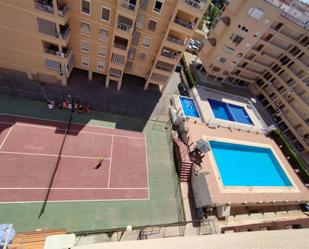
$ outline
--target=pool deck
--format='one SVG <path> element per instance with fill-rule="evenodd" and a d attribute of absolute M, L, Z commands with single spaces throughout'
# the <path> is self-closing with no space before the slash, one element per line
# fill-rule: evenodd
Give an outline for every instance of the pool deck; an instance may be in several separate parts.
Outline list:
<path fill-rule="evenodd" d="M 224 187 L 221 179 L 211 151 L 207 152 L 202 162 L 201 167 L 198 171 L 198 178 L 196 174 L 192 176 L 192 185 L 197 184 L 193 181 L 198 181 L 199 190 L 197 194 L 199 195 L 201 199 L 207 199 L 207 202 L 214 205 L 224 205 L 228 204 L 232 205 L 261 204 L 270 204 L 281 203 L 283 204 L 304 202 L 309 200 L 309 191 L 299 179 L 287 160 L 273 140 L 261 134 L 225 128 L 210 128 L 203 123 L 199 122 L 194 122 L 189 120 L 185 122 L 186 129 L 188 129 L 189 143 L 194 142 L 201 138 L 212 140 L 216 140 L 271 148 L 277 159 L 293 185 L 292 187 Z M 197 207 L 201 206 L 197 203 L 196 203 Z M 206 179 L 201 179 L 201 177 Z"/>

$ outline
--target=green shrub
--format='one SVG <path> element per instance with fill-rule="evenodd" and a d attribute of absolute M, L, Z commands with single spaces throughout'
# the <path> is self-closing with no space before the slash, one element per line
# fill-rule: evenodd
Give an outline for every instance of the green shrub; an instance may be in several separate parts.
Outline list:
<path fill-rule="evenodd" d="M 185 59 L 184 54 L 181 59 L 181 65 L 182 63 L 184 73 L 187 80 L 190 88 L 191 88 L 196 85 L 196 80 L 190 69 L 190 68 L 187 63 Z"/>
<path fill-rule="evenodd" d="M 294 169 L 298 169 L 300 170 L 299 174 L 298 174 L 303 181 L 305 183 L 309 183 L 309 171 L 303 160 L 299 155 L 288 142 L 279 129 L 272 131 L 270 134 L 270 136 L 277 144 L 282 145 L 281 149 L 283 153 L 285 156 L 291 158 L 287 161 L 289 161 L 291 165 Z"/>

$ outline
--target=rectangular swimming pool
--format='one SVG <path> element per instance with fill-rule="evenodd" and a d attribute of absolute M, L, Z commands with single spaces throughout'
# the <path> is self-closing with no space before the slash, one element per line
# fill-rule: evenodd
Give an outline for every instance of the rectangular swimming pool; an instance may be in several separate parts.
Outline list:
<path fill-rule="evenodd" d="M 192 98 L 185 97 L 179 96 L 179 98 L 183 112 L 184 115 L 188 117 L 190 117 L 199 118 L 200 116 L 194 101 Z"/>
<path fill-rule="evenodd" d="M 284 187 L 293 186 L 270 148 L 250 146 L 216 141 L 210 141 L 209 143 L 221 178 L 224 186 L 259 186 L 268 187 L 272 186 L 279 187 L 279 186 Z"/>
<path fill-rule="evenodd" d="M 220 101 L 212 99 L 208 99 L 208 101 L 214 114 L 215 118 L 231 121 L 250 125 L 254 125 L 251 119 L 246 111 L 244 107 L 235 105 L 233 104 L 227 103 Z"/>

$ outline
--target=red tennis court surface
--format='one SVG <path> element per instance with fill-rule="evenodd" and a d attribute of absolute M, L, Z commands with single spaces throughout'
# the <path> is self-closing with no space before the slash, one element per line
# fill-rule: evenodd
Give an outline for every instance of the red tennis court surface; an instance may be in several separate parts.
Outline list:
<path fill-rule="evenodd" d="M 148 172 L 146 158 L 145 138 L 143 133 L 123 130 L 75 124 L 73 119 L 64 144 L 58 169 L 55 175 L 48 201 L 78 201 L 101 200 L 119 200 L 148 199 Z M 21 202 L 44 201 L 56 164 L 67 124 L 66 123 L 29 118 L 0 115 L 0 202 Z M 95 169 L 100 157 L 104 158 L 103 164 L 99 169 Z"/>

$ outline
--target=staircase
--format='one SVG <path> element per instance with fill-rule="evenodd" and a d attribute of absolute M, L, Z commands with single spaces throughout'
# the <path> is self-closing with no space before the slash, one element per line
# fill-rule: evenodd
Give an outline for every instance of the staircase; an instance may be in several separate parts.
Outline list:
<path fill-rule="evenodd" d="M 178 137 L 174 136 L 173 137 L 174 147 L 175 151 L 178 168 L 178 171 L 181 183 L 182 182 L 189 182 L 191 178 L 191 175 L 193 164 L 190 159 L 189 155 L 189 151 L 187 145 L 182 142 Z"/>

